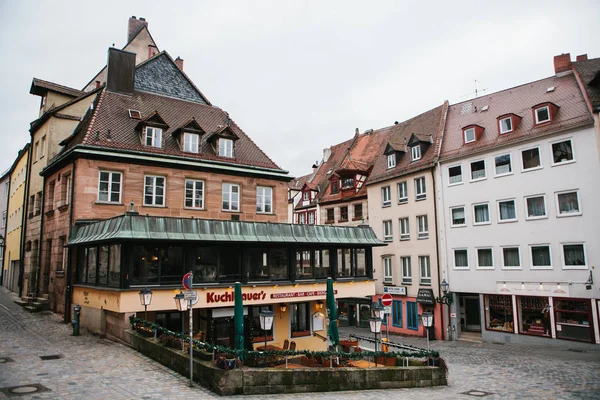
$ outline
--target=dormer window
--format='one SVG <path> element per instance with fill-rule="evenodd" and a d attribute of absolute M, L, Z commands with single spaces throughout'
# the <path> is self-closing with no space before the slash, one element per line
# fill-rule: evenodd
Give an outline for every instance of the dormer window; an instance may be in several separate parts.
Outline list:
<path fill-rule="evenodd" d="M 305 191 L 303 194 L 303 201 L 310 201 L 310 193 L 309 191 Z"/>
<path fill-rule="evenodd" d="M 347 177 L 342 179 L 342 190 L 349 189 L 353 189 L 354 187 L 354 177 Z"/>
<path fill-rule="evenodd" d="M 232 158 L 233 156 L 233 141 L 230 139 L 219 138 L 219 156 Z"/>
<path fill-rule="evenodd" d="M 339 193 L 339 180 L 336 179 L 336 180 L 331 181 L 331 194 L 335 194 Z"/>
<path fill-rule="evenodd" d="M 464 129 L 463 131 L 464 139 L 464 144 L 473 142 L 476 140 L 475 129 L 474 127 L 470 127 L 472 128 Z"/>
<path fill-rule="evenodd" d="M 184 151 L 187 152 L 198 153 L 199 145 L 199 135 L 194 133 L 184 132 Z"/>
<path fill-rule="evenodd" d="M 500 119 L 499 123 L 500 129 L 500 134 L 503 134 L 508 133 L 513 131 L 512 117 L 505 117 L 507 118 Z"/>
<path fill-rule="evenodd" d="M 538 124 L 546 123 L 544 122 L 549 122 L 551 119 L 549 106 L 544 106 L 534 110 L 536 126 Z"/>
<path fill-rule="evenodd" d="M 387 168 L 390 169 L 395 167 L 396 165 L 396 158 L 395 154 L 391 154 L 387 156 Z"/>
<path fill-rule="evenodd" d="M 421 159 L 421 149 L 420 145 L 418 145 L 411 148 L 411 161 L 415 161 Z"/>
<path fill-rule="evenodd" d="M 148 146 L 160 148 L 162 147 L 162 129 L 154 127 L 146 127 L 145 130 L 145 145 Z"/>

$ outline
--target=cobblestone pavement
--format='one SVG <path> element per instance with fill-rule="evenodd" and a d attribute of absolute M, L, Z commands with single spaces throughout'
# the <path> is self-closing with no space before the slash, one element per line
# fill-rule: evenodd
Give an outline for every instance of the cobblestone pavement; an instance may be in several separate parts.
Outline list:
<path fill-rule="evenodd" d="M 0 287 L 0 358 L 9 357 L 13 361 L 0 364 L 0 388 L 29 384 L 40 384 L 50 390 L 20 397 L 24 399 L 177 399 L 182 398 L 207 399 L 220 397 L 199 386 L 190 389 L 186 378 L 123 345 L 84 332 L 78 337 L 71 336 L 71 326 L 62 323 L 62 318 L 49 312 L 29 314 L 13 303 L 15 295 Z M 348 400 L 361 399 L 477 399 L 464 393 L 475 390 L 490 393 L 484 399 L 600 399 L 600 346 L 572 352 L 567 341 L 563 349 L 529 345 L 433 341 L 431 347 L 438 350 L 446 360 L 450 370 L 448 387 L 414 389 L 386 390 L 234 397 L 246 399 L 317 399 L 344 398 Z M 424 347 L 425 341 L 419 338 L 394 338 L 393 340 Z M 59 359 L 43 361 L 39 356 L 60 355 Z M 1 391 L 0 399 L 8 398 Z M 343 328 L 342 333 L 349 334 L 348 330 Z M 368 333 L 363 329 L 360 334 Z"/>

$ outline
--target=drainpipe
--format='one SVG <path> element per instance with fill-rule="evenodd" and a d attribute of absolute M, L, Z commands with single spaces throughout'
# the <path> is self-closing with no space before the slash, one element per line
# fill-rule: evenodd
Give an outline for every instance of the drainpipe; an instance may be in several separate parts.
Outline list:
<path fill-rule="evenodd" d="M 23 211 L 21 229 L 20 247 L 21 251 L 19 265 L 19 277 L 18 281 L 19 291 L 19 298 L 21 298 L 23 293 L 24 264 L 25 251 L 25 243 L 26 225 L 28 209 L 28 198 L 30 178 L 30 164 L 32 159 L 32 155 L 33 149 L 31 143 L 27 152 L 26 174 L 25 183 L 23 205 Z"/>
<path fill-rule="evenodd" d="M 46 177 L 42 175 L 42 194 L 40 208 L 40 229 L 38 250 L 36 272 L 36 292 L 39 288 L 39 280 L 42 260 L 41 258 L 42 254 L 43 242 L 43 228 L 45 209 L 45 193 L 46 195 L 45 189 Z"/>
<path fill-rule="evenodd" d="M 441 296 L 440 289 L 440 282 L 439 278 L 441 277 L 440 272 L 440 264 L 439 241 L 439 231 L 437 228 L 438 221 L 437 212 L 437 200 L 436 202 L 437 195 L 436 191 L 434 167 L 432 167 L 430 171 L 431 171 L 432 182 L 434 194 L 433 202 L 434 208 L 434 219 L 436 226 L 436 246 L 437 270 L 438 280 L 437 284 L 438 288 L 438 296 L 442 297 Z M 444 337 L 444 329 L 445 325 L 444 320 L 447 319 L 444 314 L 446 310 L 443 304 L 441 305 L 442 315 L 442 337 Z"/>
<path fill-rule="evenodd" d="M 72 302 L 72 266 L 71 268 L 72 260 L 72 253 L 71 248 L 67 248 L 67 267 L 65 272 L 66 276 L 66 287 L 64 311 L 64 322 L 69 324 L 71 320 L 70 315 L 71 310 L 70 309 Z M 71 180 L 71 189 L 69 207 L 69 229 L 67 239 L 67 244 L 72 234 L 73 220 L 74 197 L 75 179 L 75 171 L 76 165 L 75 160 L 72 161 Z"/>

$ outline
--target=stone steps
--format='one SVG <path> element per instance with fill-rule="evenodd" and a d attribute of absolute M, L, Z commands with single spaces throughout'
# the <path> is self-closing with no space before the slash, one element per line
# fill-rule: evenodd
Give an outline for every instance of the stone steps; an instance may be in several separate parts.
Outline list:
<path fill-rule="evenodd" d="M 22 307 L 29 312 L 37 312 L 49 310 L 50 303 L 48 299 L 43 297 L 38 298 L 22 298 L 13 302 L 18 305 Z"/>

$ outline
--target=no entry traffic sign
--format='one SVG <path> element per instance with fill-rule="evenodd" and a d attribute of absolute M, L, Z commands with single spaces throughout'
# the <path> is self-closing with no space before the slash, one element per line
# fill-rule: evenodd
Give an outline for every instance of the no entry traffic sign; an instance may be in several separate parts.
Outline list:
<path fill-rule="evenodd" d="M 381 299 L 381 302 L 384 307 L 388 307 L 392 305 L 393 298 L 392 297 L 390 294 L 387 293 L 383 295 Z"/>
<path fill-rule="evenodd" d="M 183 287 L 187 290 L 191 290 L 192 288 L 192 274 L 193 273 L 189 272 L 185 274 L 182 279 L 182 283 Z"/>

